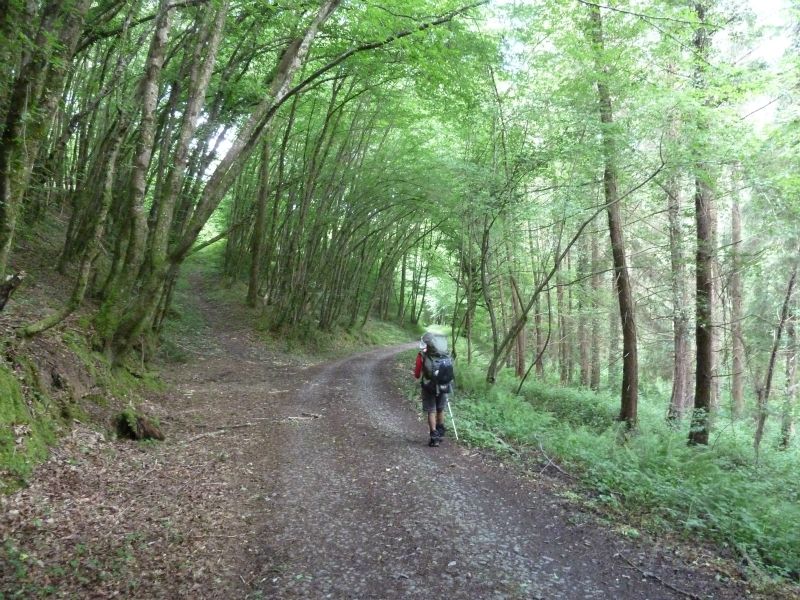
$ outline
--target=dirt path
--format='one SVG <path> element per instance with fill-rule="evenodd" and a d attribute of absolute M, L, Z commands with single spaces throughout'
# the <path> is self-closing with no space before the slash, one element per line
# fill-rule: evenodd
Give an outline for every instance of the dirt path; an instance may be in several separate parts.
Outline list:
<path fill-rule="evenodd" d="M 475 598 L 612 599 L 743 598 L 743 587 L 717 581 L 718 572 L 685 564 L 675 554 L 619 536 L 594 524 L 594 520 L 551 492 L 551 486 L 522 476 L 492 460 L 446 440 L 440 448 L 427 448 L 425 427 L 397 384 L 400 377 L 409 376 L 410 366 L 397 366 L 398 347 L 313 366 L 292 364 L 264 350 L 235 316 L 219 317 L 208 309 L 209 327 L 192 344 L 205 343 L 189 363 L 166 373 L 173 388 L 158 399 L 169 442 L 153 446 L 105 442 L 80 429 L 41 471 L 30 488 L 4 501 L 3 539 L 17 550 L 16 562 L 0 568 L 0 590 L 22 596 L 174 598 Z"/>

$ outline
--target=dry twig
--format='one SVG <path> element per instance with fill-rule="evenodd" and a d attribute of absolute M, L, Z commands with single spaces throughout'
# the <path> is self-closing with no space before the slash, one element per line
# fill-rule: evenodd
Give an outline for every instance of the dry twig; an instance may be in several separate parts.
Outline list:
<path fill-rule="evenodd" d="M 691 592 L 689 592 L 672 585 L 653 573 L 649 571 L 644 570 L 634 563 L 621 553 L 617 553 L 616 555 L 623 559 L 631 567 L 640 573 L 644 577 L 652 579 L 656 581 L 665 587 L 692 600 L 702 600 L 701 597 Z"/>
<path fill-rule="evenodd" d="M 543 456 L 547 461 L 547 463 L 540 472 L 540 476 L 549 466 L 552 466 L 561 473 L 566 476 L 574 480 L 577 480 L 577 478 L 571 474 L 565 471 L 558 465 L 548 456 L 544 450 L 541 442 L 538 442 L 540 451 Z"/>

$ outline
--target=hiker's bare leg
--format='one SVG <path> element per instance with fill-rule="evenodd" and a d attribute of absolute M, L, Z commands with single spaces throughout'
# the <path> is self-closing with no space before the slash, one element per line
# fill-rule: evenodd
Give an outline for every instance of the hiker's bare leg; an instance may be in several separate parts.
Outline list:
<path fill-rule="evenodd" d="M 444 412 L 445 411 L 441 410 L 436 412 L 435 423 L 434 427 L 435 429 L 435 425 L 443 425 L 444 423 Z M 429 414 L 429 420 L 430 418 L 430 412 Z"/>
<path fill-rule="evenodd" d="M 432 411 L 427 413 L 429 429 L 432 432 L 436 430 L 437 418 L 440 413 L 436 413 Z"/>

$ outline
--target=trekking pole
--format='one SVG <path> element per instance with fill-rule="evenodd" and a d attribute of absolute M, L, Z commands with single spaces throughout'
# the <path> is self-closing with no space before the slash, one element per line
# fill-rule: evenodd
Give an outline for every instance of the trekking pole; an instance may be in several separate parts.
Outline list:
<path fill-rule="evenodd" d="M 459 439 L 454 419 L 452 411 L 449 400 L 448 403 L 448 410 L 450 415 L 454 433 L 456 441 L 460 440 Z"/>

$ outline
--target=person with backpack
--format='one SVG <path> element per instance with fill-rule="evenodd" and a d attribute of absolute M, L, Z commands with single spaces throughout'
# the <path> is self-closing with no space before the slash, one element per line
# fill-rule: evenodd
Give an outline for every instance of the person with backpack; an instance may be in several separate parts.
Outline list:
<path fill-rule="evenodd" d="M 426 412 L 430 435 L 429 447 L 438 447 L 445 433 L 444 414 L 447 404 L 449 395 L 452 391 L 453 371 L 453 362 L 447 351 L 447 341 L 446 337 L 428 332 L 422 338 L 420 344 L 420 350 L 417 355 L 414 373 L 415 379 L 421 379 L 421 392 L 423 411 Z"/>

